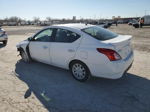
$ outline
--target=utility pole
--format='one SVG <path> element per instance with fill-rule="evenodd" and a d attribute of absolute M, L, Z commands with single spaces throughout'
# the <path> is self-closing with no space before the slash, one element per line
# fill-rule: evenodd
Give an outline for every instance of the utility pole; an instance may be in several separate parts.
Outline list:
<path fill-rule="evenodd" d="M 146 10 L 145 11 L 145 15 L 147 15 L 150 13 L 147 14 L 148 11 L 150 11 L 150 10 Z"/>
<path fill-rule="evenodd" d="M 146 11 L 148 10 L 145 10 L 145 14 L 146 16 Z"/>

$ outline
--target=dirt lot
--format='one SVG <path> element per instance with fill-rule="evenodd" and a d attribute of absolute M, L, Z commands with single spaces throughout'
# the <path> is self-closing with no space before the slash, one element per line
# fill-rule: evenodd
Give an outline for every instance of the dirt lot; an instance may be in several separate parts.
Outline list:
<path fill-rule="evenodd" d="M 135 57 L 134 62 L 132 68 L 128 72 L 128 74 L 117 80 L 112 80 L 97 78 L 93 78 L 85 83 L 81 83 L 74 80 L 68 71 L 59 68 L 36 62 L 32 62 L 31 64 L 27 64 L 21 61 L 19 56 L 17 58 L 16 44 L 20 41 L 25 39 L 41 28 L 42 27 L 25 27 L 27 26 L 19 27 L 3 27 L 8 32 L 9 36 L 9 41 L 7 46 L 0 45 L 0 112 L 48 112 L 46 111 L 55 112 L 150 112 L 150 54 L 150 27 L 146 27 L 141 29 L 136 29 L 130 26 L 126 25 L 120 25 L 117 27 L 113 26 L 109 29 L 121 34 L 126 34 L 133 35 L 133 44 L 135 51 Z"/>

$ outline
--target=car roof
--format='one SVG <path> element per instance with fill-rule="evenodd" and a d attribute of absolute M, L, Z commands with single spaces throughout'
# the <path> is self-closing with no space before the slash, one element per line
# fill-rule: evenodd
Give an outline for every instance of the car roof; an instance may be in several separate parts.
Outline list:
<path fill-rule="evenodd" d="M 65 24 L 53 25 L 55 27 L 64 27 L 76 29 L 80 30 L 86 28 L 93 26 L 95 25 L 86 24 L 80 23 L 68 23 L 70 24 Z"/>

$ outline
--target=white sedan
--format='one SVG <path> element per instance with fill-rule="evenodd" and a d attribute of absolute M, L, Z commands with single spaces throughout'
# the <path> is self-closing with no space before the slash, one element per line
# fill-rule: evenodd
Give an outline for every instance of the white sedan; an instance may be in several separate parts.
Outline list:
<path fill-rule="evenodd" d="M 43 29 L 28 39 L 17 44 L 17 48 L 22 58 L 25 62 L 28 62 L 32 60 L 36 60 L 40 62 L 48 64 L 66 69 L 70 70 L 74 78 L 79 81 L 86 81 L 91 76 L 107 78 L 112 79 L 117 79 L 121 77 L 131 66 L 133 61 L 133 52 L 132 48 L 131 41 L 132 36 L 128 35 L 119 35 L 110 31 L 94 25 L 76 24 L 65 24 L 61 25 L 57 25 L 51 26 Z"/>

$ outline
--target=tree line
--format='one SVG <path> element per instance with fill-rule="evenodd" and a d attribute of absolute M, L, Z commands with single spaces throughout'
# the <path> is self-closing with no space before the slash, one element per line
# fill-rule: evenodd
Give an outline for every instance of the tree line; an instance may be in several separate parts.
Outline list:
<path fill-rule="evenodd" d="M 65 19 L 67 18 L 59 19 L 55 19 L 50 17 L 46 17 L 45 20 L 42 20 L 38 17 L 33 17 L 33 19 L 31 20 L 22 19 L 22 18 L 16 16 L 12 16 L 12 17 L 7 18 L 9 17 L 7 17 L 3 19 L 0 19 L 0 26 L 4 26 L 6 25 L 10 26 L 19 25 L 41 25 L 45 26 L 55 24 L 71 23 L 84 23 L 97 24 L 99 22 L 111 21 L 113 20 L 109 20 L 103 19 L 105 20 L 95 19 L 87 19 L 81 18 L 77 20 L 74 16 L 72 19 Z"/>

